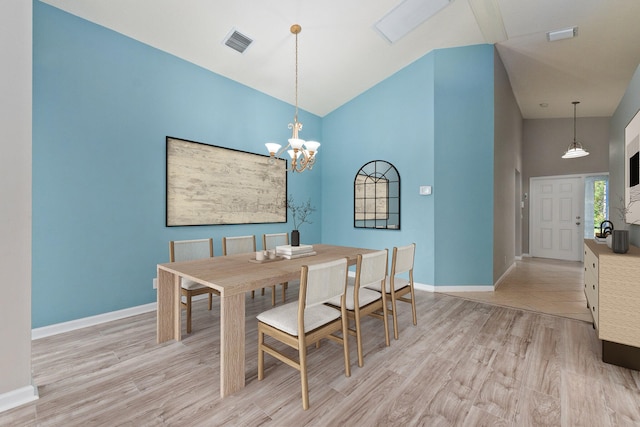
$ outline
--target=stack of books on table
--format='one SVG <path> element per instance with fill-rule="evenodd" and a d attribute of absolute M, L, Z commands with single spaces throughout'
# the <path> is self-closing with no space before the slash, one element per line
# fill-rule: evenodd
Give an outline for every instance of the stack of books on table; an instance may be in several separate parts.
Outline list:
<path fill-rule="evenodd" d="M 276 246 L 276 255 L 288 259 L 292 259 L 299 258 L 316 255 L 312 245 L 303 245 L 297 246 L 285 245 L 280 246 Z"/>

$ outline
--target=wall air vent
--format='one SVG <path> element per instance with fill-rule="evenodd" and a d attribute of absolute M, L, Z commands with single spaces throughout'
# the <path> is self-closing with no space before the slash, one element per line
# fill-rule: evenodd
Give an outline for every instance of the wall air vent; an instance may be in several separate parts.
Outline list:
<path fill-rule="evenodd" d="M 247 36 L 239 32 L 235 29 L 232 29 L 223 40 L 223 44 L 237 51 L 237 52 L 244 53 L 251 44 L 252 44 L 253 40 Z"/>

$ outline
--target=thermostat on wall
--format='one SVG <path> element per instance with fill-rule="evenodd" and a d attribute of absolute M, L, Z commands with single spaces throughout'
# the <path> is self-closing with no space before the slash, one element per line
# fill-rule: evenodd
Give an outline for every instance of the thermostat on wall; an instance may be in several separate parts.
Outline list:
<path fill-rule="evenodd" d="M 432 193 L 432 187 L 430 186 L 420 186 L 419 193 L 421 195 L 431 195 Z"/>

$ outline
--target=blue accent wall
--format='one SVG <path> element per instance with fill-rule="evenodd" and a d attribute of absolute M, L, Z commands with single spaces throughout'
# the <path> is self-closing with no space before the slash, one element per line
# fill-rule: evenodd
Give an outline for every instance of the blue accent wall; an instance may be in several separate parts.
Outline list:
<path fill-rule="evenodd" d="M 179 227 L 165 228 L 165 139 L 167 135 L 261 154 L 265 154 L 264 141 L 284 141 L 291 136 L 287 126 L 294 116 L 292 106 L 117 33 L 71 15 L 38 1 L 34 1 L 33 140 L 33 254 L 32 299 L 33 327 L 39 327 L 153 302 L 157 297 L 152 285 L 157 263 L 168 262 L 168 241 L 176 239 L 213 237 L 216 255 L 221 255 L 221 238 L 225 236 L 255 234 L 259 243 L 263 232 L 291 231 L 293 222 L 278 224 Z M 300 199 L 311 197 L 313 205 L 320 206 L 320 193 L 306 192 L 306 188 L 321 188 L 320 171 L 314 170 L 288 180 L 289 193 Z M 304 138 L 323 140 L 321 118 L 301 111 L 300 119 L 304 124 Z M 303 243 L 320 241 L 319 214 L 312 225 L 305 224 L 301 230 Z"/>
<path fill-rule="evenodd" d="M 323 119 L 323 136 L 328 145 L 322 154 L 331 161 L 323 163 L 322 241 L 338 244 L 380 248 L 390 248 L 415 242 L 417 246 L 414 275 L 416 282 L 433 285 L 492 285 L 493 187 L 493 124 L 494 104 L 493 48 L 490 44 L 433 51 L 338 109 Z M 372 160 L 387 160 L 398 169 L 401 179 L 401 230 L 353 229 L 353 182 L 359 167 Z M 422 185 L 433 185 L 433 196 L 421 196 L 418 189 Z"/>
<path fill-rule="evenodd" d="M 323 156 L 331 161 L 323 162 L 322 223 L 322 240 L 329 243 L 382 249 L 409 244 L 413 242 L 417 243 L 416 256 L 415 280 L 422 283 L 433 284 L 434 270 L 434 196 L 419 196 L 419 185 L 434 185 L 435 171 L 433 167 L 434 127 L 434 54 L 429 54 L 403 69 L 323 118 L 323 136 L 328 146 L 323 151 Z M 354 229 L 354 180 L 357 172 L 363 165 L 372 160 L 384 160 L 394 165 L 400 174 L 401 186 L 401 230 Z"/>
<path fill-rule="evenodd" d="M 165 228 L 165 136 L 170 136 L 262 154 L 265 141 L 285 141 L 291 135 L 287 127 L 293 116 L 292 106 L 127 37 L 64 12 L 34 0 L 33 201 L 33 269 L 32 298 L 33 327 L 41 327 L 156 301 L 156 292 L 151 288 L 157 263 L 168 261 L 168 241 L 213 236 L 216 255 L 221 255 L 221 237 L 291 230 L 293 223 Z M 433 51 L 325 117 L 300 112 L 300 121 L 304 123 L 304 138 L 322 141 L 318 164 L 313 171 L 288 176 L 288 190 L 298 201 L 309 199 L 319 209 L 301 230 L 303 243 L 327 243 L 387 249 L 412 242 L 417 243 L 415 278 L 418 283 L 437 285 L 492 285 L 493 73 L 493 47 L 488 45 Z M 372 160 L 387 160 L 398 169 L 401 179 L 401 230 L 354 229 L 353 224 L 353 182 L 359 167 Z M 419 196 L 420 185 L 433 185 L 432 196 Z"/>
<path fill-rule="evenodd" d="M 493 231 L 494 127 L 494 49 L 490 44 L 435 51 L 435 143 L 434 147 L 435 191 L 435 280 L 435 285 L 493 285 Z"/>

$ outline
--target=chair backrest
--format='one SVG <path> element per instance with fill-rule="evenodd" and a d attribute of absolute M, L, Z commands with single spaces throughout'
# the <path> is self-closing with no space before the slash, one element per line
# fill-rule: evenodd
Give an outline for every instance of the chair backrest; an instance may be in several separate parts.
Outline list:
<path fill-rule="evenodd" d="M 415 243 L 411 244 L 406 246 L 398 247 L 394 247 L 393 254 L 392 265 L 392 269 L 391 274 L 395 276 L 395 275 L 407 272 L 412 272 L 414 263 Z"/>
<path fill-rule="evenodd" d="M 363 287 L 374 283 L 381 284 L 385 279 L 387 275 L 388 257 L 388 249 L 378 251 L 365 254 L 359 254 L 357 258 L 356 271 L 356 280 L 355 282 L 357 287 Z"/>
<path fill-rule="evenodd" d="M 169 245 L 170 249 L 170 262 L 186 261 L 212 257 L 214 256 L 213 247 L 213 238 L 207 239 L 186 240 L 176 241 L 170 241 Z"/>
<path fill-rule="evenodd" d="M 346 290 L 348 265 L 346 257 L 340 259 L 318 264 L 307 266 L 302 266 L 299 298 L 300 304 L 300 308 L 309 307 L 323 303 L 337 296 L 342 296 Z"/>
<path fill-rule="evenodd" d="M 271 234 L 263 234 L 262 238 L 263 250 L 275 249 L 277 245 L 278 246 L 287 245 L 289 244 L 289 237 L 288 233 L 275 233 Z"/>
<path fill-rule="evenodd" d="M 223 237 L 222 243 L 223 249 L 223 255 L 231 255 L 245 253 L 256 252 L 256 244 L 255 235 L 246 235 L 248 236 Z"/>

